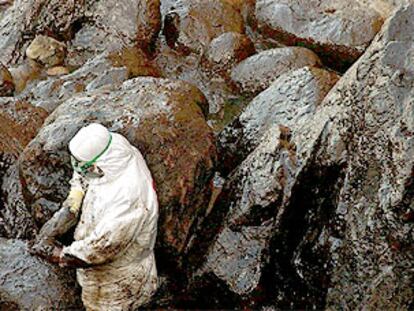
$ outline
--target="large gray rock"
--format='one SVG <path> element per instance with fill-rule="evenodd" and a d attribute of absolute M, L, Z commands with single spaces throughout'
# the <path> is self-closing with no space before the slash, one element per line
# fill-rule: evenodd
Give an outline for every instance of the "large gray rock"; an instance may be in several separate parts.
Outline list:
<path fill-rule="evenodd" d="M 143 153 L 156 182 L 160 205 L 158 245 L 171 253 L 170 258 L 179 262 L 180 256 L 185 253 L 188 240 L 204 216 L 210 194 L 209 185 L 216 159 L 215 141 L 199 106 L 207 104 L 201 92 L 193 86 L 181 81 L 150 78 L 137 78 L 125 82 L 118 90 L 111 92 L 99 91 L 81 94 L 68 99 L 52 113 L 34 140 L 28 145 L 20 159 L 21 163 L 21 174 L 25 188 L 25 197 L 27 205 L 33 210 L 38 224 L 44 223 L 58 207 L 67 194 L 71 170 L 67 145 L 69 141 L 77 131 L 88 122 L 100 122 L 113 130 L 121 133 Z"/>
<path fill-rule="evenodd" d="M 280 48 L 263 51 L 246 59 L 237 65 L 231 72 L 231 79 L 240 89 L 244 93 L 256 94 L 264 90 L 268 87 L 279 77 L 283 74 L 291 70 L 298 69 L 306 66 L 317 67 L 321 65 L 319 57 L 309 49 L 298 47 L 288 47 L 284 48 Z"/>
<path fill-rule="evenodd" d="M 268 129 L 277 124 L 290 128 L 297 125 L 301 122 L 313 114 L 326 95 L 338 80 L 338 76 L 334 73 L 321 69 L 309 67 L 308 67 L 286 73 L 274 82 L 271 86 L 254 98 L 238 118 L 237 118 L 222 131 L 218 138 L 218 147 L 221 160 L 221 172 L 228 173 L 246 158 L 248 154 L 254 150 L 258 145 L 262 137 Z"/>
<path fill-rule="evenodd" d="M 337 109 L 335 116 L 329 124 L 332 129 L 324 145 L 328 147 L 325 151 L 333 161 L 338 159 L 331 147 L 338 141 L 346 146 L 346 156 L 338 160 L 345 160 L 348 166 L 344 183 L 335 213 L 337 221 L 344 224 L 339 236 L 329 230 L 327 236 L 336 237 L 336 242 L 331 244 L 333 265 L 332 284 L 328 293 L 327 304 L 333 308 L 339 308 L 345 305 L 350 308 L 403 309 L 411 309 L 414 295 L 412 284 L 414 251 L 412 247 L 414 240 L 412 233 L 413 223 L 408 216 L 413 209 L 413 201 L 414 142 L 413 133 L 414 126 L 413 97 L 414 67 L 408 56 L 414 53 L 414 4 L 397 11 L 387 22 L 377 39 L 366 53 L 344 77 L 335 90 L 326 100 L 327 109 Z"/>
<path fill-rule="evenodd" d="M 294 247 L 291 263 L 286 265 L 296 272 L 304 282 L 323 289 L 327 296 L 327 309 L 369 309 L 388 310 L 411 309 L 414 296 L 413 287 L 413 203 L 414 138 L 413 97 L 414 68 L 407 56 L 414 52 L 414 4 L 397 11 L 386 23 L 382 31 L 363 56 L 344 76 L 321 104 L 320 110 L 306 126 L 302 139 L 319 132 L 319 141 L 314 151 L 314 161 L 307 168 L 314 173 L 302 178 L 302 186 L 297 186 L 296 202 L 292 202 L 294 207 L 308 206 L 312 212 L 305 216 L 291 217 L 294 221 L 285 218 L 285 228 L 299 224 L 304 236 L 295 238 L 299 243 Z M 274 271 L 281 271 L 280 249 L 273 254 Z M 286 237 L 281 236 L 274 246 L 282 242 Z M 340 170 L 339 175 L 331 170 L 335 167 Z M 332 191 L 322 191 L 331 187 Z M 318 171 L 323 173 L 317 176 Z"/>
<path fill-rule="evenodd" d="M 91 1 L 88 5 L 84 13 L 89 23 L 84 23 L 82 28 L 75 34 L 73 39 L 68 45 L 68 63 L 74 66 L 80 66 L 92 57 L 105 52 L 120 51 L 122 48 L 134 46 L 137 42 L 138 36 L 138 29 L 139 21 L 142 17 L 140 14 L 140 7 L 136 0 L 108 0 L 104 1 Z"/>
<path fill-rule="evenodd" d="M 356 1 L 325 0 L 321 1 L 317 0 L 306 1 L 298 0 L 257 0 L 256 5 L 256 15 L 261 31 L 288 45 L 304 45 L 312 49 L 322 56 L 328 65 L 341 70 L 345 69 L 357 59 L 365 50 L 381 27 L 383 20 L 378 12 Z"/>
<path fill-rule="evenodd" d="M 232 308 L 242 305 L 255 308 L 275 294 L 284 300 L 282 304 L 276 304 L 277 308 L 304 307 L 300 304 L 289 305 L 295 298 L 301 300 L 306 298 L 308 303 L 314 299 L 314 307 L 319 308 L 324 305 L 316 297 L 321 296 L 321 292 L 315 291 L 310 287 L 304 287 L 301 292 L 295 292 L 295 281 L 280 279 L 275 284 L 267 279 L 269 255 L 274 253 L 273 237 L 278 231 L 291 232 L 292 228 L 280 227 L 280 219 L 299 212 L 290 203 L 298 193 L 294 191 L 305 168 L 312 163 L 314 149 L 318 142 L 320 132 L 315 131 L 310 134 L 306 125 L 318 111 L 318 107 L 324 96 L 337 79 L 335 74 L 320 69 L 303 68 L 279 78 L 279 92 L 282 84 L 285 90 L 294 85 L 298 86 L 293 92 L 292 101 L 282 99 L 273 106 L 267 103 L 277 96 L 277 82 L 264 93 L 262 100 L 255 99 L 248 107 L 252 120 L 262 111 L 266 118 L 257 118 L 257 127 L 251 126 L 258 132 L 253 150 L 246 158 L 228 177 L 209 217 L 205 224 L 206 228 L 217 228 L 218 233 L 208 251 L 205 262 L 193 278 L 192 289 L 195 293 L 213 289 L 218 297 L 206 305 L 210 308 L 215 308 L 227 303 L 230 296 L 233 304 L 225 307 Z M 313 99 L 297 100 L 307 93 L 313 93 Z M 284 257 L 290 254 L 278 245 L 281 251 L 278 255 Z M 282 273 L 289 276 L 290 270 L 283 270 Z M 285 240 L 283 246 L 288 245 L 292 240 Z M 259 109 L 258 102 L 264 106 Z"/>
<path fill-rule="evenodd" d="M 64 270 L 56 266 L 53 266 L 29 254 L 25 242 L 18 240 L 8 240 L 0 238 L 0 310 L 83 310 L 83 306 L 80 297 L 80 291 L 75 281 L 74 270 Z"/>

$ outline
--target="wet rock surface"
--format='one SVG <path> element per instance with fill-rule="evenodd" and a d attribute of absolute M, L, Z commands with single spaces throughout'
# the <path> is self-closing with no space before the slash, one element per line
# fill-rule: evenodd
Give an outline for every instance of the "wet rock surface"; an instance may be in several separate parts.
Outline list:
<path fill-rule="evenodd" d="M 185 53 L 194 52 L 201 53 L 213 39 L 224 33 L 229 32 L 244 33 L 244 21 L 239 11 L 226 0 L 183 0 L 181 1 L 173 1 L 173 3 L 167 1 L 166 10 L 166 14 L 164 20 L 164 28 L 163 32 L 170 47 Z"/>
<path fill-rule="evenodd" d="M 199 1 L 182 0 L 28 1 L 0 1 L 0 60 L 2 64 L 0 87 L 0 237 L 30 239 L 58 208 L 66 196 L 71 169 L 66 144 L 79 128 L 90 122 L 99 122 L 124 135 L 143 152 L 156 181 L 161 211 L 156 252 L 161 287 L 145 309 L 396 309 L 413 309 L 413 156 L 412 145 L 413 97 L 413 7 L 396 8 L 411 1 L 386 0 L 322 1 L 225 0 Z M 21 240 L 0 240 L 0 251 L 15 257 L 0 261 L 0 309 L 25 309 L 27 305 L 39 306 L 49 299 L 43 309 L 57 309 L 50 301 L 62 301 L 61 309 L 78 309 L 79 295 L 66 287 L 74 278 L 60 277 L 62 271 L 29 257 Z M 59 54 L 44 48 L 28 49 L 40 36 L 58 44 Z M 384 21 L 389 18 L 373 43 L 369 45 Z M 331 69 L 345 72 L 342 78 Z"/>
<path fill-rule="evenodd" d="M 274 82 L 271 86 L 254 98 L 241 114 L 218 135 L 218 147 L 221 159 L 221 171 L 225 174 L 227 174 L 240 163 L 257 147 L 260 142 L 262 137 L 268 129 L 277 124 L 286 127 L 288 132 L 292 126 L 296 126 L 314 114 L 317 108 L 331 88 L 333 87 L 339 78 L 336 74 L 325 70 L 312 67 L 307 67 L 286 73 Z"/>
<path fill-rule="evenodd" d="M 363 5 L 356 1 L 315 1 L 285 0 L 281 1 L 269 0 L 258 0 L 256 4 L 256 15 L 259 27 L 264 32 L 289 45 L 296 45 L 300 44 L 309 47 L 321 55 L 326 63 L 340 70 L 344 70 L 361 55 L 379 30 L 383 21 L 378 12 Z"/>
<path fill-rule="evenodd" d="M 28 253 L 26 243 L 20 240 L 7 240 L 0 237 L 0 309 L 5 310 L 51 310 L 55 309 L 66 310 L 83 310 L 82 303 L 80 299 L 80 291 L 75 281 L 74 270 L 66 271 L 62 269 L 44 262 Z"/>
<path fill-rule="evenodd" d="M 0 184 L 0 229 L 3 233 L 2 236 L 24 238 L 32 235 L 36 227 L 32 218 L 24 203 L 22 195 L 22 187 L 20 183 L 17 161 L 18 157 L 25 147 L 36 134 L 42 125 L 48 114 L 43 109 L 34 107 L 30 103 L 9 98 L 3 98 L 0 101 Z"/>
<path fill-rule="evenodd" d="M 201 219 L 209 198 L 209 188 L 208 183 L 211 178 L 216 156 L 213 136 L 205 121 L 200 105 L 206 105 L 205 100 L 200 91 L 191 85 L 183 82 L 151 78 L 137 78 L 124 83 L 118 91 L 111 92 L 99 91 L 72 97 L 59 106 L 49 118 L 37 136 L 25 150 L 21 158 L 21 166 L 23 181 L 26 186 L 27 205 L 36 210 L 36 221 L 40 224 L 44 223 L 57 208 L 67 193 L 70 170 L 69 156 L 66 145 L 79 128 L 88 122 L 97 121 L 126 136 L 143 153 L 156 181 L 161 213 L 159 225 L 159 245 L 176 255 L 183 255 L 186 244 L 197 224 Z"/>
<path fill-rule="evenodd" d="M 323 103 L 327 115 L 334 118 L 326 123 L 330 130 L 320 149 L 326 162 L 345 162 L 347 166 L 345 178 L 336 206 L 334 227 L 325 226 L 324 237 L 320 243 L 329 249 L 332 267 L 332 276 L 327 297 L 327 305 L 332 308 L 361 308 L 367 306 L 380 309 L 411 309 L 413 299 L 412 275 L 413 259 L 413 224 L 408 216 L 413 208 L 413 112 L 412 108 L 414 72 L 412 63 L 407 62 L 407 55 L 413 53 L 414 5 L 400 9 L 389 19 L 380 34 L 360 60 L 353 66 Z M 338 154 L 338 145 L 342 145 L 343 152 Z"/>
<path fill-rule="evenodd" d="M 287 48 L 282 48 L 267 50 L 259 53 L 248 58 L 236 66 L 231 73 L 231 80 L 240 88 L 242 92 L 247 93 L 256 94 L 264 90 L 268 87 L 279 77 L 286 72 L 306 66 L 317 67 L 321 65 L 321 63 L 317 55 L 305 48 L 297 47 L 285 47 Z"/>

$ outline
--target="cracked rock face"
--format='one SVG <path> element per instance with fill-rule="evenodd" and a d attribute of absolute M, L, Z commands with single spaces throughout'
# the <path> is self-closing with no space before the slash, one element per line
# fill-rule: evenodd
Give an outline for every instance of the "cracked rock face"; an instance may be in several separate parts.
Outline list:
<path fill-rule="evenodd" d="M 318 0 L 305 1 L 301 0 L 257 0 L 256 5 L 256 15 L 261 31 L 288 45 L 304 45 L 312 49 L 323 57 L 324 61 L 329 65 L 340 70 L 344 70 L 361 55 L 371 42 L 375 35 L 379 31 L 383 21 L 381 15 L 376 11 L 356 1 Z"/>
<path fill-rule="evenodd" d="M 413 188 L 414 156 L 414 120 L 413 99 L 414 67 L 408 56 L 414 54 L 414 4 L 400 9 L 390 18 L 375 41 L 360 60 L 350 70 L 326 100 L 327 109 L 340 109 L 341 113 L 336 115 L 330 123 L 331 133 L 326 139 L 327 146 L 334 145 L 332 141 L 342 141 L 347 151 L 345 159 L 348 166 L 344 185 L 341 191 L 335 215 L 339 224 L 343 224 L 343 228 L 338 236 L 328 230 L 330 236 L 338 237 L 338 246 L 331 246 L 332 256 L 332 285 L 328 293 L 327 304 L 334 309 L 344 307 L 359 308 L 366 306 L 381 309 L 408 309 L 412 307 L 413 287 L 413 223 L 408 216 L 413 211 L 414 193 Z M 331 155 L 332 149 L 322 150 Z"/>
<path fill-rule="evenodd" d="M 265 132 L 275 124 L 279 124 L 289 128 L 315 112 L 318 106 L 339 78 L 336 74 L 322 69 L 306 67 L 290 72 L 286 73 L 279 78 L 268 88 L 253 99 L 240 116 L 224 129 L 220 134 L 218 138 L 218 147 L 222 165 L 223 172 L 227 173 L 244 159 L 251 152 L 256 148 Z"/>
<path fill-rule="evenodd" d="M 259 53 L 249 57 L 237 65 L 231 72 L 231 79 L 243 93 L 256 94 L 264 90 L 268 87 L 279 77 L 283 74 L 291 70 L 298 69 L 306 66 L 317 67 L 321 65 L 319 57 L 309 49 L 298 47 L 287 47 L 268 50 Z"/>
<path fill-rule="evenodd" d="M 38 258 L 32 256 L 28 252 L 26 243 L 20 240 L 8 240 L 0 238 L 0 309 L 5 310 L 50 310 L 54 309 L 65 310 L 83 310 L 82 305 L 79 288 L 75 281 L 75 275 L 74 270 L 64 270 L 58 267 L 44 262 Z"/>
<path fill-rule="evenodd" d="M 216 159 L 216 153 L 213 134 L 207 125 L 199 105 L 206 104 L 204 97 L 198 89 L 191 85 L 181 81 L 150 78 L 136 78 L 126 82 L 116 91 L 111 92 L 99 91 L 74 96 L 63 103 L 53 112 L 37 136 L 27 147 L 21 157 L 21 173 L 26 189 L 26 203 L 35 213 L 36 223 L 43 224 L 59 206 L 67 194 L 69 177 L 71 171 L 67 143 L 86 122 L 100 122 L 112 130 L 121 133 L 142 152 L 155 179 L 160 206 L 158 245 L 172 254 L 173 261 L 179 261 L 179 256 L 186 252 L 187 241 L 203 216 L 210 194 L 209 185 Z"/>

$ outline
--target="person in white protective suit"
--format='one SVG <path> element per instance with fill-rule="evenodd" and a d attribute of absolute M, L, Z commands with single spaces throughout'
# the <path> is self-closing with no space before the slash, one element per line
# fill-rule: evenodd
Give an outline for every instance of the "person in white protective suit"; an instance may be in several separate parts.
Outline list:
<path fill-rule="evenodd" d="M 122 135 L 110 132 L 101 124 L 90 124 L 79 131 L 69 143 L 74 173 L 71 182 L 71 190 L 68 199 L 71 213 L 81 213 L 74 235 L 75 241 L 70 245 L 56 250 L 60 266 L 78 266 L 77 273 L 77 279 L 82 288 L 82 300 L 87 310 L 134 310 L 148 301 L 157 289 L 157 270 L 153 251 L 157 232 L 158 202 L 151 174 L 140 152 L 127 141 Z"/>

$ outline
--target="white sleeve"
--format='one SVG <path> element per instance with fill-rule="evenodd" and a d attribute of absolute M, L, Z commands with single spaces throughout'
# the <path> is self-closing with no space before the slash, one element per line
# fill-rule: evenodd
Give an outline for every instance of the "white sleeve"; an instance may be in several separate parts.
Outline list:
<path fill-rule="evenodd" d="M 84 239 L 73 242 L 70 246 L 63 248 L 63 254 L 67 254 L 72 255 L 90 264 L 101 264 L 112 260 L 115 255 L 123 251 L 129 244 L 135 236 L 137 232 L 140 232 L 145 222 L 146 216 L 146 209 L 139 203 L 132 204 L 129 200 L 119 199 L 111 204 L 110 210 L 97 225 L 94 231 Z"/>
<path fill-rule="evenodd" d="M 71 179 L 69 183 L 71 188 L 71 189 L 75 189 L 80 190 L 84 192 L 85 192 L 86 188 L 85 190 L 83 186 L 82 185 L 82 179 L 81 175 L 74 171 Z"/>

